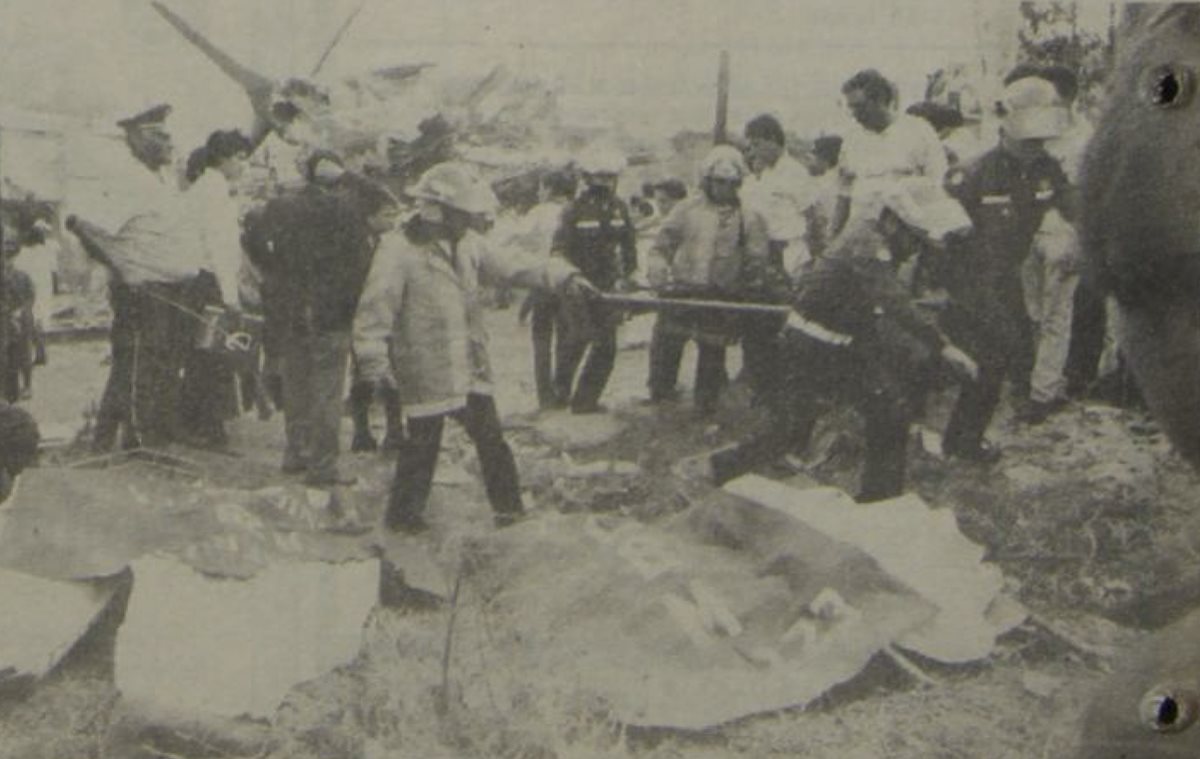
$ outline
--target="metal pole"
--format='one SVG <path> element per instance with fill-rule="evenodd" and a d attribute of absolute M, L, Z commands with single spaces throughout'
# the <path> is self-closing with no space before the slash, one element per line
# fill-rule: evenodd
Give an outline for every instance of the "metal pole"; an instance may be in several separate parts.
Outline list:
<path fill-rule="evenodd" d="M 718 310 L 739 313 L 755 313 L 785 316 L 791 312 L 791 307 L 784 305 L 765 303 L 660 297 L 649 295 L 602 293 L 599 298 L 603 303 L 620 307 L 657 309 L 685 309 Z"/>
<path fill-rule="evenodd" d="M 728 51 L 721 51 L 720 55 L 718 76 L 716 113 L 714 131 L 714 144 L 723 144 L 728 141 L 727 136 L 728 101 L 730 82 L 730 57 Z"/>
<path fill-rule="evenodd" d="M 9 334 L 9 312 L 7 286 L 7 255 L 3 253 L 5 243 L 4 238 L 4 225 L 0 223 L 0 384 L 6 385 L 7 381 L 9 368 L 8 364 L 9 354 L 8 348 Z M 3 190 L 3 128 L 0 128 L 0 210 L 4 206 Z"/>

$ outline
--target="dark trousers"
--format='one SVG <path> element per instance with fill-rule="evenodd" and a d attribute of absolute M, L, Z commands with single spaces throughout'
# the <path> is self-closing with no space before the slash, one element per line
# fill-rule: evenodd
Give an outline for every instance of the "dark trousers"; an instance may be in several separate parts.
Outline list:
<path fill-rule="evenodd" d="M 285 434 L 286 440 L 283 465 L 286 470 L 306 470 L 306 481 L 315 485 L 332 485 L 338 478 L 339 434 L 346 372 L 349 356 L 351 338 L 348 331 L 305 334 L 289 334 L 281 341 Z"/>
<path fill-rule="evenodd" d="M 664 400 L 674 395 L 683 352 L 686 344 L 692 338 L 668 317 L 660 314 L 653 329 L 649 354 L 649 387 L 651 400 Z M 705 413 L 715 411 L 721 390 L 727 383 L 725 346 L 708 340 L 696 340 L 698 352 L 694 390 L 694 398 L 697 409 Z"/>
<path fill-rule="evenodd" d="M 225 439 L 224 421 L 237 415 L 235 375 L 231 360 L 221 353 L 192 347 L 186 352 L 181 389 L 181 415 L 189 435 L 205 443 L 222 443 Z M 221 294 L 215 276 L 203 271 L 192 288 L 191 304 L 199 311 L 209 305 L 222 305 Z"/>
<path fill-rule="evenodd" d="M 110 370 L 97 414 L 92 445 L 98 451 L 108 451 L 113 447 L 121 426 L 125 426 L 129 445 L 133 445 L 132 408 L 135 332 L 135 322 L 136 316 L 132 290 L 123 284 L 113 283 L 110 287 L 110 306 L 112 313 L 110 329 Z"/>
<path fill-rule="evenodd" d="M 775 316 L 760 316 L 756 315 L 742 320 L 742 350 L 744 370 L 748 379 L 755 404 L 769 407 L 774 401 L 772 396 L 787 390 L 782 381 L 784 368 L 781 362 L 778 335 L 783 326 L 783 319 Z"/>
<path fill-rule="evenodd" d="M 389 527 L 419 519 L 426 508 L 440 451 L 445 418 L 449 415 L 461 423 L 475 445 L 489 502 L 496 513 L 519 513 L 523 510 L 518 473 L 512 451 L 505 441 L 494 400 L 487 395 L 469 394 L 465 407 L 455 412 L 407 419 L 407 436 L 398 450 L 395 474 L 391 487 L 386 522 Z"/>
<path fill-rule="evenodd" d="M 829 346 L 807 337 L 793 336 L 787 339 L 781 362 L 786 368 L 787 381 L 780 392 L 771 395 L 770 419 L 765 430 L 735 445 L 715 452 L 711 458 L 715 479 L 720 484 L 737 477 L 792 450 L 807 446 L 823 402 L 834 400 L 853 404 L 862 415 L 865 423 L 866 451 L 857 500 L 863 503 L 900 496 L 905 486 L 908 435 L 911 417 L 908 401 L 910 391 L 903 378 L 892 376 L 885 367 L 872 363 L 872 351 Z"/>
<path fill-rule="evenodd" d="M 566 399 L 559 399 L 554 379 L 554 362 L 553 358 L 554 340 L 557 331 L 560 342 L 562 338 L 561 329 L 558 325 L 559 313 L 558 301 L 550 296 L 535 294 L 531 310 L 531 336 L 533 351 L 535 385 L 540 406 L 544 408 L 557 405 Z"/>
<path fill-rule="evenodd" d="M 573 331 L 569 334 L 564 334 L 558 343 L 556 352 L 555 383 L 558 398 L 569 403 L 574 410 L 588 410 L 596 407 L 614 367 L 617 348 L 617 326 L 614 319 L 601 316 L 594 321 L 586 331 Z M 586 352 L 587 359 L 580 372 L 579 368 Z M 578 370 L 579 376 L 576 384 L 575 377 Z"/>
<path fill-rule="evenodd" d="M 101 451 L 111 449 L 121 425 L 126 427 L 126 445 L 161 446 L 180 439 L 183 428 L 180 416 L 182 374 L 186 356 L 191 347 L 196 323 L 194 318 L 180 307 L 193 310 L 188 283 L 150 283 L 132 287 L 115 282 L 110 291 L 113 319 L 111 329 L 112 365 L 96 423 L 94 446 Z"/>
<path fill-rule="evenodd" d="M 977 380 L 963 383 L 943 436 L 943 446 L 948 453 L 974 450 L 980 446 L 999 402 L 1004 378 L 1008 376 L 1028 378 L 1027 365 L 1031 370 L 1033 350 L 1032 329 L 1021 298 L 1019 280 L 1015 278 L 994 282 L 992 287 L 978 289 L 958 295 L 943 313 L 941 323 L 944 331 L 953 343 L 968 353 L 976 361 L 979 371 Z M 1018 383 L 1016 392 L 1023 390 Z"/>

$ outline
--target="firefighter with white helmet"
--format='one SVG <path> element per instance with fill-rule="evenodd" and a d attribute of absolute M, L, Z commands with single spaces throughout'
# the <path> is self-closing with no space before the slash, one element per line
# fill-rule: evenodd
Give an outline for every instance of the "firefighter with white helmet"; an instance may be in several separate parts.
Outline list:
<path fill-rule="evenodd" d="M 552 252 L 577 267 L 593 286 L 602 291 L 626 290 L 630 278 L 637 268 L 636 230 L 626 205 L 616 194 L 617 181 L 626 161 L 621 154 L 607 148 L 593 147 L 580 156 L 576 163 L 585 185 L 580 195 L 565 208 L 552 244 Z M 616 332 L 621 313 L 598 303 L 592 303 L 585 309 L 567 310 L 567 325 L 557 351 L 555 373 L 556 406 L 570 406 L 572 413 L 585 414 L 603 411 L 599 401 L 614 366 L 617 346 Z"/>
<path fill-rule="evenodd" d="M 895 264 L 911 252 L 914 239 L 932 241 L 962 230 L 966 214 L 956 214 L 936 197 L 920 199 L 896 191 L 875 207 L 873 222 L 860 224 L 835 238 L 829 249 L 798 277 L 792 309 L 777 343 L 779 390 L 768 395 L 769 420 L 765 428 L 738 443 L 682 462 L 679 468 L 688 475 L 707 477 L 719 485 L 790 451 L 803 449 L 810 441 L 814 425 L 831 400 L 854 406 L 863 417 L 865 453 L 857 500 L 866 503 L 900 496 L 906 484 L 906 452 L 912 418 L 918 411 L 928 368 L 936 357 L 966 378 L 973 377 L 977 369 L 972 360 L 942 335 L 935 325 L 912 305 L 910 293 L 896 275 Z"/>
<path fill-rule="evenodd" d="M 503 437 L 495 402 L 478 290 L 481 279 L 533 288 L 554 289 L 574 297 L 593 290 L 576 269 L 561 259 L 540 257 L 513 250 L 495 251 L 481 236 L 498 204 L 492 191 L 468 165 L 447 162 L 430 168 L 407 193 L 417 204 L 417 212 L 399 228 L 382 236 L 354 323 L 354 347 L 364 379 L 377 380 L 393 373 L 408 420 L 407 436 L 400 446 L 384 524 L 390 529 L 417 533 L 425 528 L 424 513 L 434 475 L 445 418 L 452 417 L 461 422 L 476 446 L 488 498 L 498 526 L 509 524 L 524 514 L 519 479 L 511 450 Z"/>
<path fill-rule="evenodd" d="M 749 170 L 740 151 L 726 144 L 712 148 L 699 167 L 700 194 L 679 203 L 664 221 L 647 260 L 647 274 L 652 286 L 677 298 L 746 300 L 747 291 L 769 266 L 770 251 L 767 223 L 760 212 L 742 206 L 738 191 Z M 697 343 L 698 351 L 694 397 L 697 412 L 705 416 L 715 411 L 721 389 L 726 383 L 725 356 L 727 346 L 741 335 L 742 323 L 719 312 L 679 310 L 659 313 L 653 332 L 650 351 L 649 391 L 652 404 L 677 398 L 676 382 L 683 350 L 689 339 Z"/>

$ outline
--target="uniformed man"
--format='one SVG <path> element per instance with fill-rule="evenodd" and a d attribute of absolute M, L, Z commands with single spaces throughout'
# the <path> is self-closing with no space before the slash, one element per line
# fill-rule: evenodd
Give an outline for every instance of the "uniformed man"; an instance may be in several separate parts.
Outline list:
<path fill-rule="evenodd" d="M 623 156 L 615 151 L 592 149 L 579 159 L 578 166 L 585 188 L 564 210 L 551 250 L 579 269 L 591 284 L 601 292 L 627 288 L 629 278 L 637 268 L 636 231 L 626 204 L 615 195 L 618 178 L 625 163 Z M 569 325 L 558 345 L 555 370 L 555 384 L 559 402 L 570 406 L 572 413 L 586 414 L 604 411 L 599 401 L 614 366 L 617 347 L 616 336 L 620 314 L 598 303 L 591 303 L 584 314 L 568 315 Z M 586 351 L 588 361 L 578 371 Z"/>
<path fill-rule="evenodd" d="M 899 496 L 905 485 L 907 449 L 914 398 L 927 364 L 938 358 L 962 376 L 975 376 L 975 362 L 940 333 L 933 320 L 918 312 L 895 272 L 895 260 L 913 249 L 912 236 L 934 245 L 970 222 L 949 197 L 929 203 L 914 203 L 904 190 L 897 190 L 890 199 L 862 206 L 876 221 L 859 226 L 855 234 L 841 236 L 833 248 L 801 276 L 792 310 L 780 339 L 787 390 L 774 396 L 767 430 L 735 445 L 683 461 L 678 470 L 688 476 L 700 475 L 720 484 L 790 451 L 807 445 L 821 404 L 831 399 L 856 406 L 864 418 L 866 455 L 856 500 L 867 503 Z"/>
<path fill-rule="evenodd" d="M 999 144 L 966 166 L 952 170 L 947 178 L 947 190 L 961 202 L 973 221 L 974 232 L 960 250 L 947 257 L 946 286 L 952 298 L 942 324 L 947 333 L 976 359 L 980 367 L 979 380 L 964 386 L 944 434 L 944 452 L 950 456 L 982 462 L 993 462 L 999 455 L 984 440 L 984 434 L 997 406 L 1005 374 L 1020 378 L 1013 394 L 1026 398 L 1034 354 L 1031 324 L 1025 306 L 1020 272 L 1047 211 L 1055 208 L 1067 221 L 1074 218 L 1072 195 L 1061 167 L 1045 150 L 1045 141 L 1062 133 L 1066 116 L 1052 84 L 1041 78 L 1026 78 L 1011 83 L 1003 93 Z"/>
<path fill-rule="evenodd" d="M 72 216 L 67 219 L 67 228 L 81 236 L 86 250 L 104 264 L 110 273 L 112 367 L 97 417 L 93 445 L 105 452 L 115 443 L 120 427 L 125 427 L 124 446 L 161 446 L 185 437 L 179 410 L 183 365 L 199 325 L 195 315 L 201 307 L 196 287 L 198 275 L 206 265 L 199 225 L 192 208 L 184 202 L 179 190 L 180 180 L 173 163 L 174 145 L 164 123 L 172 109 L 165 103 L 118 122 L 133 157 L 146 169 L 121 190 L 135 212 L 115 235 Z"/>

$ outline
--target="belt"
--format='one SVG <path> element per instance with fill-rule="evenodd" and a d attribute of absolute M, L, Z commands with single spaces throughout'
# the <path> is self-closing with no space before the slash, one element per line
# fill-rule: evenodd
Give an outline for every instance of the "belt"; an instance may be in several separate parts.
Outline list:
<path fill-rule="evenodd" d="M 831 330 L 820 324 L 806 319 L 793 310 L 788 316 L 785 324 L 786 328 L 794 329 L 820 342 L 831 345 L 841 347 L 849 345 L 855 339 L 849 335 Z"/>

